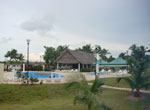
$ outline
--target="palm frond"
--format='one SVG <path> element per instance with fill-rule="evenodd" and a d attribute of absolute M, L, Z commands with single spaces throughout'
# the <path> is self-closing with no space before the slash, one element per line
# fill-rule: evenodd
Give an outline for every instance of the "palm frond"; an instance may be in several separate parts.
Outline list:
<path fill-rule="evenodd" d="M 117 78 L 117 82 L 118 84 L 121 80 L 125 80 L 130 86 L 132 90 L 135 88 L 135 83 L 133 79 L 134 78 L 125 77 L 121 77 L 123 78 Z"/>
<path fill-rule="evenodd" d="M 89 95 L 88 95 L 84 92 L 79 92 L 75 97 L 73 102 L 75 106 L 77 102 L 82 102 L 80 103 L 88 104 L 89 98 L 88 99 Z"/>
<path fill-rule="evenodd" d="M 72 83 L 68 83 L 66 87 L 66 89 L 73 88 L 73 89 L 80 88 L 81 88 L 81 86 L 80 82 L 70 82 Z"/>
<path fill-rule="evenodd" d="M 143 88 L 148 89 L 150 88 L 150 81 L 148 81 L 142 84 L 142 86 Z"/>
<path fill-rule="evenodd" d="M 69 83 L 67 84 L 66 89 L 70 88 L 79 89 L 83 91 L 88 91 L 89 88 L 88 83 L 88 82 L 83 74 L 75 74 L 71 76 L 70 79 Z"/>
<path fill-rule="evenodd" d="M 91 92 L 95 94 L 99 92 L 101 89 L 100 87 L 105 84 L 101 81 L 101 79 L 100 78 L 96 78 L 93 83 L 90 90 L 91 90 Z"/>
<path fill-rule="evenodd" d="M 118 78 L 116 80 L 118 84 L 122 79 L 123 78 Z"/>

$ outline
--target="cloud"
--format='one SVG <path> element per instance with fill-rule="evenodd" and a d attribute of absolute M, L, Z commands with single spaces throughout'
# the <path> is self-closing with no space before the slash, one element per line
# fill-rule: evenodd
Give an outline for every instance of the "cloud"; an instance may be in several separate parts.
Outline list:
<path fill-rule="evenodd" d="M 0 36 L 0 44 L 4 44 L 7 43 L 12 40 L 12 38 L 7 36 L 1 35 Z"/>
<path fill-rule="evenodd" d="M 55 19 L 54 17 L 50 15 L 45 15 L 47 16 L 43 16 L 33 17 L 30 19 L 21 24 L 21 28 L 24 30 L 32 32 L 37 32 L 40 36 L 44 36 L 48 37 L 49 36 L 54 37 L 53 34 L 50 33 L 53 31 L 54 27 Z"/>

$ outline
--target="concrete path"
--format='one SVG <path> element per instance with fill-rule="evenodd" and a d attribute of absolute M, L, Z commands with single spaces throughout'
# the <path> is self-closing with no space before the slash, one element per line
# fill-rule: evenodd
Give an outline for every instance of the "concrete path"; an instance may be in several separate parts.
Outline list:
<path fill-rule="evenodd" d="M 129 88 L 124 88 L 116 87 L 104 85 L 101 87 L 104 88 L 119 90 L 130 91 L 132 90 Z M 140 90 L 141 93 L 150 93 L 150 91 L 146 90 Z M 89 83 L 89 85 L 92 85 L 92 83 Z"/>

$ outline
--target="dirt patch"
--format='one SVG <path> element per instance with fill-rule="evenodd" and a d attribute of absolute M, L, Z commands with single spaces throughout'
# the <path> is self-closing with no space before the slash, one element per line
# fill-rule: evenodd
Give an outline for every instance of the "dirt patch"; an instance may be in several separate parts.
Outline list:
<path fill-rule="evenodd" d="M 2 99 L 0 99 L 0 103 L 4 102 L 4 100 Z"/>
<path fill-rule="evenodd" d="M 30 85 L 24 84 L 18 84 L 15 86 L 35 86 L 39 84 L 28 84 Z"/>
<path fill-rule="evenodd" d="M 125 99 L 138 101 L 141 100 L 150 100 L 150 94 L 145 93 L 141 93 L 139 97 L 135 97 L 131 94 L 126 95 L 125 98 Z"/>

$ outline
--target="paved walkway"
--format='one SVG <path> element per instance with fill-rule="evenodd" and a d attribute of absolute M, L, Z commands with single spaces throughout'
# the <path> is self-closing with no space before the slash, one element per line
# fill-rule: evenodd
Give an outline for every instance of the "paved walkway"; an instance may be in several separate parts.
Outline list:
<path fill-rule="evenodd" d="M 119 90 L 130 91 L 132 90 L 129 88 L 124 88 L 116 87 L 104 85 L 101 87 L 104 88 Z M 150 93 L 150 91 L 146 90 L 140 90 L 141 93 Z M 89 85 L 92 85 L 92 83 L 89 83 Z"/>

